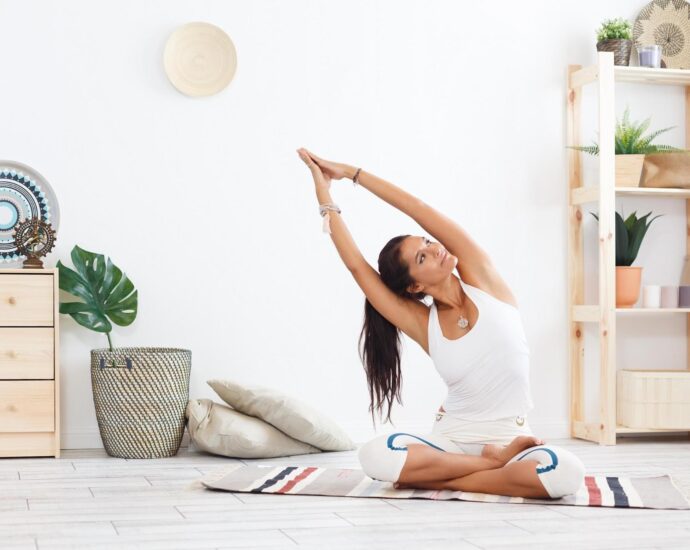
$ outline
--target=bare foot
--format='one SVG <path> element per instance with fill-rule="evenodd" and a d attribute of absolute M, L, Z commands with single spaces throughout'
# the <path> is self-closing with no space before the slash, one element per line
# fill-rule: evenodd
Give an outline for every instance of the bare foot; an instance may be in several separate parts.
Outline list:
<path fill-rule="evenodd" d="M 528 448 L 544 444 L 544 440 L 531 436 L 518 436 L 506 447 L 490 444 L 484 446 L 482 450 L 482 456 L 496 460 L 503 465 L 507 464 L 510 460 L 520 452 Z"/>
<path fill-rule="evenodd" d="M 442 490 L 448 488 L 448 483 L 453 480 L 444 480 L 442 481 L 431 481 L 412 483 L 407 483 L 395 482 L 393 485 L 396 490 L 414 489 L 433 490 Z"/>

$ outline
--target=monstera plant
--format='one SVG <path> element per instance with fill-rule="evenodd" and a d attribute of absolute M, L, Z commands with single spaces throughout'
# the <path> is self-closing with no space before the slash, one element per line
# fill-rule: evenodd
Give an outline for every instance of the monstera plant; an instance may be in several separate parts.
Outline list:
<path fill-rule="evenodd" d="M 70 254 L 75 270 L 68 268 L 59 260 L 57 264 L 59 272 L 59 287 L 83 301 L 60 302 L 60 313 L 69 315 L 79 324 L 91 330 L 106 334 L 111 353 L 113 348 L 110 334 L 113 328 L 112 323 L 121 326 L 129 326 L 137 316 L 138 292 L 129 278 L 108 257 L 107 261 L 104 255 L 87 251 L 76 245 Z"/>
<path fill-rule="evenodd" d="M 74 269 L 58 262 L 60 288 L 79 300 L 60 303 L 60 313 L 70 315 L 78 324 L 107 336 L 108 348 L 91 350 L 91 378 L 96 416 L 105 451 L 112 456 L 123 458 L 155 458 L 173 456 L 179 448 L 185 428 L 185 409 L 188 401 L 189 379 L 191 367 L 191 351 L 177 348 L 143 347 L 113 348 L 111 336 L 113 325 L 124 326 L 131 325 L 137 316 L 138 293 L 130 279 L 108 258 L 101 254 L 89 252 L 76 245 L 70 253 Z"/>

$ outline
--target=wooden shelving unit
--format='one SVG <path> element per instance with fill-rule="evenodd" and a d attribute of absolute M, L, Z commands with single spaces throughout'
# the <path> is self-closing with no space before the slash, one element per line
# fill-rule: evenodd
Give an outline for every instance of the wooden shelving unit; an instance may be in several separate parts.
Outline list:
<path fill-rule="evenodd" d="M 572 436 L 608 445 L 616 444 L 617 434 L 678 432 L 679 430 L 642 429 L 619 426 L 616 420 L 616 315 L 637 316 L 683 314 L 688 316 L 688 338 L 690 342 L 690 309 L 629 309 L 615 308 L 615 196 L 673 197 L 686 200 L 687 236 L 690 236 L 690 189 L 615 188 L 615 174 L 614 137 L 616 120 L 615 111 L 615 82 L 629 82 L 650 85 L 677 85 L 685 87 L 685 114 L 686 146 L 690 146 L 690 70 L 680 70 L 614 66 L 612 52 L 599 52 L 597 65 L 585 67 L 574 65 L 568 66 L 567 103 L 567 145 L 579 145 L 582 89 L 586 85 L 594 85 L 598 88 L 599 182 L 594 186 L 583 186 L 579 151 L 569 149 L 568 157 L 569 173 L 568 181 L 569 199 L 568 232 L 568 307 L 570 338 L 569 360 L 571 376 L 570 419 Z M 584 419 L 584 394 L 583 379 L 584 357 L 584 323 L 596 323 L 599 329 L 600 383 L 599 421 L 587 423 Z M 598 236 L 599 248 L 598 305 L 584 305 L 584 281 L 583 212 L 581 206 L 587 203 L 596 203 L 599 211 Z M 690 238 L 686 238 L 686 249 L 690 255 Z M 686 368 L 690 369 L 690 345 Z"/>

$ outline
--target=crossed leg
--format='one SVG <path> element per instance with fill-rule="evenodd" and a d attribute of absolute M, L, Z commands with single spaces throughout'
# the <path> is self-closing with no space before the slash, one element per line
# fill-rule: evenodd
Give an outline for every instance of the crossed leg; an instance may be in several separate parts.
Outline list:
<path fill-rule="evenodd" d="M 538 445 L 543 442 L 535 437 L 521 436 L 515 438 L 507 447 L 501 447 L 494 445 L 486 445 L 481 456 L 449 452 L 423 444 L 407 444 L 407 456 L 397 482 L 408 485 L 420 482 L 446 481 L 464 477 L 474 473 L 502 468 L 516 455 L 522 450 Z"/>
<path fill-rule="evenodd" d="M 422 437 L 411 434 L 399 433 L 388 436 L 381 436 L 365 444 L 360 450 L 359 457 L 363 470 L 372 478 L 395 483 L 398 488 L 445 489 L 534 498 L 558 498 L 576 492 L 584 480 L 584 464 L 569 451 L 550 445 L 546 446 L 536 438 L 525 436 L 518 437 L 506 447 L 486 445 L 481 456 L 463 454 L 460 448 L 449 440 L 431 435 Z"/>
<path fill-rule="evenodd" d="M 528 460 L 508 464 L 511 459 L 525 449 L 544 443 L 535 437 L 521 436 L 516 438 L 507 446 L 485 445 L 481 456 L 476 456 L 446 452 L 419 444 L 412 444 L 407 446 L 407 458 L 396 484 L 396 488 L 443 489 L 537 498 L 550 496 L 537 476 L 538 461 Z"/>
<path fill-rule="evenodd" d="M 396 488 L 412 488 L 438 490 L 447 490 L 483 493 L 530 498 L 550 498 L 549 493 L 541 482 L 537 473 L 538 462 L 533 460 L 523 460 L 525 461 L 514 462 L 498 468 L 478 471 L 453 479 L 432 481 L 406 482 L 402 480 L 395 484 Z"/>

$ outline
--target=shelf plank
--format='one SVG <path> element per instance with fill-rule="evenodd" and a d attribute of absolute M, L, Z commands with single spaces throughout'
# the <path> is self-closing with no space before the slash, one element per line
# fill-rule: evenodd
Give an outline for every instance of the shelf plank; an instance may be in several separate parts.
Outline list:
<path fill-rule="evenodd" d="M 616 431 L 619 434 L 626 434 L 649 433 L 677 433 L 690 432 L 690 427 L 683 429 L 680 428 L 676 429 L 665 429 L 643 428 L 631 428 L 624 426 L 617 426 Z"/>
<path fill-rule="evenodd" d="M 588 84 L 597 81 L 599 74 L 599 70 L 597 65 L 593 65 L 578 69 L 570 74 L 570 80 L 569 87 L 572 89 L 576 89 Z"/>
<path fill-rule="evenodd" d="M 690 189 L 666 188 L 655 188 L 633 187 L 617 187 L 615 190 L 617 195 L 628 196 L 634 195 L 643 196 L 653 196 L 673 198 L 683 198 L 685 199 L 690 198 Z"/>
<path fill-rule="evenodd" d="M 690 189 L 664 188 L 623 187 L 616 187 L 615 192 L 617 196 L 641 196 L 667 198 L 690 199 Z M 599 186 L 585 186 L 572 189 L 570 200 L 572 205 L 579 205 L 592 202 L 597 202 L 599 197 Z"/>
<path fill-rule="evenodd" d="M 626 82 L 661 85 L 675 85 L 690 86 L 690 70 L 680 69 L 658 69 L 642 67 L 616 66 L 614 70 L 616 82 Z"/>
<path fill-rule="evenodd" d="M 573 308 L 572 320 L 576 322 L 598 322 L 600 318 L 599 306 L 595 305 L 575 305 Z"/>
<path fill-rule="evenodd" d="M 646 308 L 636 307 L 634 308 L 617 308 L 615 312 L 630 315 L 645 315 L 654 314 L 677 313 L 681 313 L 690 314 L 690 308 Z"/>
<path fill-rule="evenodd" d="M 601 434 L 601 425 L 594 423 L 588 423 L 581 421 L 573 421 L 571 430 L 574 437 L 587 440 L 592 442 L 599 443 Z"/>
<path fill-rule="evenodd" d="M 628 316 L 643 315 L 666 314 L 690 314 L 690 308 L 649 308 L 635 307 L 633 308 L 616 308 L 616 312 Z M 573 305 L 572 322 L 590 322 L 594 323 L 599 322 L 600 318 L 599 305 Z"/>
<path fill-rule="evenodd" d="M 571 198 L 570 196 L 571 205 L 574 206 L 583 204 L 591 202 L 597 202 L 599 197 L 599 190 L 598 186 L 587 186 L 585 187 L 579 187 L 571 189 Z"/>
<path fill-rule="evenodd" d="M 614 69 L 615 82 L 636 83 L 658 85 L 673 85 L 690 86 L 690 70 L 680 69 L 658 69 L 642 67 L 619 66 L 615 66 Z M 582 68 L 572 73 L 570 77 L 570 88 L 578 88 L 597 81 L 599 77 L 599 68 L 596 64 Z"/>

